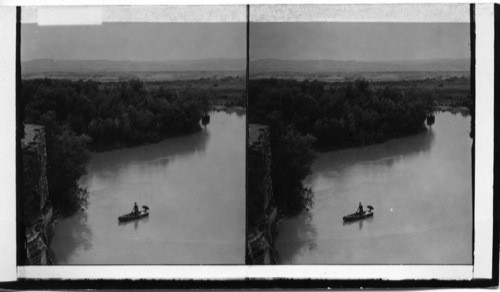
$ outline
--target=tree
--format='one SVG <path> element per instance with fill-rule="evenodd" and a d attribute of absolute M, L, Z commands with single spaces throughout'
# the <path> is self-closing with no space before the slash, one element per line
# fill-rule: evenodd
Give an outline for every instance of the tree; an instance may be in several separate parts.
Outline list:
<path fill-rule="evenodd" d="M 427 125 L 430 127 L 432 127 L 433 123 L 434 125 L 435 120 L 435 116 L 433 115 L 428 115 L 426 119 Z"/>
<path fill-rule="evenodd" d="M 339 149 L 347 147 L 366 145 L 385 141 L 392 138 L 415 133 L 424 129 L 427 115 L 432 112 L 434 105 L 434 96 L 428 92 L 406 92 L 401 89 L 378 84 L 374 84 L 362 79 L 342 84 L 335 84 L 318 81 L 306 81 L 269 79 L 251 80 L 249 87 L 249 118 L 251 123 L 266 123 L 266 115 L 274 111 L 279 111 L 281 122 L 285 125 L 290 125 L 303 135 L 312 134 L 318 139 L 314 146 L 320 149 Z"/>
<path fill-rule="evenodd" d="M 316 140 L 310 135 L 303 135 L 298 132 L 291 126 L 283 125 L 280 121 L 278 112 L 273 112 L 269 117 L 270 136 L 271 146 L 271 157 L 272 161 L 271 170 L 273 185 L 273 191 L 279 211 L 284 212 L 289 215 L 294 215 L 312 204 L 312 191 L 304 187 L 302 182 L 305 177 L 311 173 L 311 166 L 316 154 L 312 149 L 312 143 Z"/>
<path fill-rule="evenodd" d="M 90 141 L 89 137 L 85 135 L 76 135 L 67 125 L 61 126 L 56 123 L 53 112 L 48 112 L 42 116 L 42 122 L 46 130 L 47 166 L 47 176 L 49 192 L 49 198 L 58 212 L 64 215 L 72 214 L 75 210 L 86 206 L 87 202 L 87 192 L 78 186 L 78 181 L 82 175 L 86 174 L 86 166 L 90 158 L 90 154 L 87 145 Z"/>

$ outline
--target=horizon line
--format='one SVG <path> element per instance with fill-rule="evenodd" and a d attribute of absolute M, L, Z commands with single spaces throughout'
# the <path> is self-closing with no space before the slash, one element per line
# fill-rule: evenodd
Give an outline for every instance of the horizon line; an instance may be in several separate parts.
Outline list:
<path fill-rule="evenodd" d="M 447 60 L 471 60 L 471 57 L 455 58 L 440 58 L 418 59 L 407 59 L 403 60 L 399 59 L 371 60 L 359 60 L 331 59 L 288 59 L 274 58 L 270 57 L 268 58 L 258 58 L 253 60 L 249 60 L 249 62 L 272 60 L 283 61 L 328 61 L 351 62 L 363 62 L 367 63 L 386 62 L 409 62 Z M 219 60 L 230 60 L 234 61 L 239 60 L 245 60 L 245 57 L 237 58 L 232 58 L 223 57 L 219 58 L 210 58 L 188 59 L 160 60 L 126 60 L 96 59 L 65 59 L 43 58 L 36 58 L 27 60 L 23 60 L 20 62 L 26 62 L 43 60 L 60 61 L 96 61 L 119 62 L 134 62 L 151 63 L 174 62 L 191 62 L 196 61 Z"/>
<path fill-rule="evenodd" d="M 188 59 L 182 59 L 160 60 L 127 60 L 121 59 L 123 60 L 101 59 L 65 59 L 43 58 L 37 58 L 26 60 L 21 60 L 21 62 L 26 62 L 42 60 L 63 61 L 97 61 L 120 62 L 132 62 L 155 63 L 170 62 L 187 62 L 194 61 L 217 60 L 246 60 L 246 58 L 245 57 L 237 58 L 233 58 L 221 57 L 219 58 L 210 58 Z"/>
<path fill-rule="evenodd" d="M 268 60 L 289 61 L 329 61 L 352 62 L 365 62 L 369 63 L 382 62 L 405 62 L 426 61 L 449 60 L 469 60 L 473 59 L 471 57 L 455 58 L 440 58 L 418 59 L 407 59 L 401 60 L 401 59 L 369 60 L 359 60 L 361 59 L 356 60 L 348 59 L 350 60 L 342 59 L 285 59 L 275 58 L 269 57 L 271 58 L 259 58 L 252 60 L 250 60 L 250 62 L 263 60 L 264 61 Z"/>

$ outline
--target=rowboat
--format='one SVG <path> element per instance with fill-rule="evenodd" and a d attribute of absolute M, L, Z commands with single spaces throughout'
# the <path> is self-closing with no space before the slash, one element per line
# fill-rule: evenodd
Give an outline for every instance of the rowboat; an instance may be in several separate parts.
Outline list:
<path fill-rule="evenodd" d="M 138 214 L 130 213 L 118 217 L 118 221 L 121 222 L 125 222 L 140 219 L 149 216 L 149 211 L 140 211 Z"/>
<path fill-rule="evenodd" d="M 360 220 L 370 217 L 374 216 L 374 212 L 370 210 L 371 211 L 365 211 L 362 213 L 354 213 L 343 217 L 343 221 L 345 222 L 349 222 L 353 221 Z"/>
<path fill-rule="evenodd" d="M 358 220 L 361 220 L 370 217 L 372 217 L 374 214 L 373 209 L 374 211 L 374 207 L 370 205 L 367 206 L 368 210 L 368 211 L 357 212 L 361 210 L 359 210 L 356 212 L 343 217 L 343 221 L 346 222 L 350 222 Z M 362 211 L 362 207 L 360 202 L 360 208 Z"/>

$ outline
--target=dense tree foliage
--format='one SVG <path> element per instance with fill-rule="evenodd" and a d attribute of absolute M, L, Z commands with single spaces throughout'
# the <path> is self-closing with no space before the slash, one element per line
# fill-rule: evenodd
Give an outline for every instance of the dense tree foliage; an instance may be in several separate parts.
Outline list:
<path fill-rule="evenodd" d="M 315 139 L 310 135 L 303 135 L 294 130 L 292 126 L 283 126 L 279 121 L 279 112 L 274 112 L 268 115 L 267 135 L 260 135 L 258 141 L 252 141 L 247 150 L 247 227 L 251 229 L 259 225 L 268 211 L 269 204 L 276 204 L 279 216 L 291 216 L 312 205 L 312 191 L 301 184 L 304 178 L 311 173 L 311 167 L 315 154 L 311 146 Z M 273 203 L 268 202 L 270 199 Z"/>
<path fill-rule="evenodd" d="M 58 124 L 53 111 L 49 111 L 41 116 L 41 123 L 45 128 L 47 156 L 47 174 L 49 197 L 55 209 L 59 214 L 66 215 L 71 214 L 78 209 L 87 205 L 87 201 L 88 195 L 86 190 L 79 187 L 78 182 L 79 178 L 86 173 L 86 166 L 90 158 L 90 153 L 87 146 L 91 139 L 85 134 L 78 135 L 67 126 Z"/>
<path fill-rule="evenodd" d="M 280 122 L 281 118 L 279 112 L 274 112 L 268 116 L 272 158 L 271 169 L 271 173 L 273 185 L 273 192 L 279 213 L 283 213 L 289 216 L 297 213 L 312 204 L 312 191 L 304 187 L 302 182 L 311 172 L 311 166 L 315 156 L 312 146 L 315 138 L 308 134 L 303 135 L 296 131 L 292 125 L 286 125 Z"/>
<path fill-rule="evenodd" d="M 461 76 L 463 77 L 449 77 L 445 78 L 441 77 L 428 78 L 416 80 L 381 81 L 371 82 L 372 88 L 388 87 L 401 92 L 411 92 L 416 95 L 423 96 L 432 96 L 437 105 L 444 105 L 453 107 L 457 107 L 461 106 L 465 107 L 469 107 L 471 102 L 472 102 L 469 77 Z"/>
<path fill-rule="evenodd" d="M 20 102 L 24 110 L 24 122 L 45 125 L 47 150 L 47 173 L 50 199 L 58 212 L 64 215 L 86 205 L 87 199 L 86 191 L 78 187 L 78 180 L 83 175 L 90 157 L 88 147 L 97 150 L 127 146 L 157 141 L 165 137 L 192 132 L 200 128 L 199 122 L 207 103 L 207 90 L 192 88 L 185 88 L 170 90 L 158 83 L 148 88 L 143 82 L 136 80 L 112 83 L 104 83 L 92 81 L 77 81 L 46 79 L 24 80 Z"/>
<path fill-rule="evenodd" d="M 258 226 L 266 215 L 266 203 L 270 194 L 268 189 L 272 189 L 272 181 L 268 175 L 266 167 L 268 167 L 263 150 L 261 147 L 254 144 L 248 146 L 246 153 L 247 160 L 246 164 L 247 176 L 246 182 L 247 190 L 247 197 L 246 201 L 247 211 L 247 216 L 246 220 L 247 230 L 252 230 Z"/>
<path fill-rule="evenodd" d="M 101 83 L 93 81 L 77 81 L 45 79 L 41 80 L 23 81 L 22 101 L 24 101 L 26 121 L 35 123 L 39 121 L 43 114 L 53 110 L 57 124 L 65 124 L 77 134 L 85 134 L 92 138 L 91 146 L 95 149 L 103 149 L 134 145 L 158 141 L 165 137 L 192 132 L 200 128 L 199 123 L 203 110 L 202 100 L 207 91 L 194 88 L 186 88 L 176 91 L 170 90 L 162 86 L 156 86 L 148 89 L 143 82 L 135 79 L 127 82 L 107 83 Z"/>
<path fill-rule="evenodd" d="M 279 111 L 282 117 L 282 122 L 286 125 L 292 125 L 302 134 L 309 134 L 317 138 L 316 146 L 321 148 L 334 149 L 371 144 L 381 142 L 391 138 L 415 133 L 424 129 L 426 116 L 433 110 L 434 102 L 431 94 L 417 94 L 413 92 L 403 92 L 386 87 L 373 89 L 368 81 L 362 80 L 344 83 L 339 86 L 329 86 L 327 82 L 315 81 L 305 81 L 270 79 L 263 79 L 250 81 L 249 98 L 249 117 L 252 122 L 265 122 L 267 113 Z"/>

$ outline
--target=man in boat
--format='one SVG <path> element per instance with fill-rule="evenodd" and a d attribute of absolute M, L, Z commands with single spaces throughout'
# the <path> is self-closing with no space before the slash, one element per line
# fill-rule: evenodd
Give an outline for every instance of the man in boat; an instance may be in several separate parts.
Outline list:
<path fill-rule="evenodd" d="M 136 202 L 135 201 L 133 209 L 132 214 L 137 215 L 139 212 L 138 206 Z"/>
<path fill-rule="evenodd" d="M 364 214 L 363 206 L 361 202 L 359 202 L 359 204 L 358 208 L 356 212 L 358 214 Z"/>

